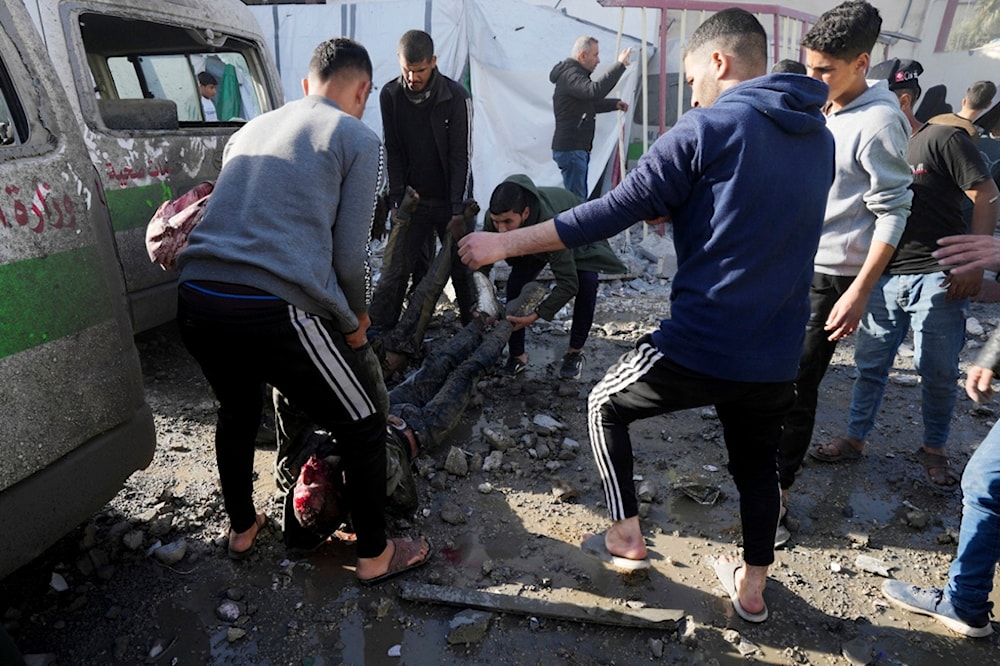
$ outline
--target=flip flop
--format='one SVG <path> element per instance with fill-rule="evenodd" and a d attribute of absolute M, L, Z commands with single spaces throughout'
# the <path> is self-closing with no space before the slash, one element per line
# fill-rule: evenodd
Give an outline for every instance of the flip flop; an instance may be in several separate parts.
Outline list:
<path fill-rule="evenodd" d="M 360 584 L 366 586 L 373 586 L 406 572 L 424 566 L 431 558 L 434 551 L 432 543 L 425 537 L 420 538 L 428 544 L 428 550 L 424 558 L 411 564 L 406 563 L 420 551 L 420 542 L 407 538 L 392 538 L 395 548 L 387 569 L 386 573 L 375 577 L 366 579 L 358 578 Z"/>
<path fill-rule="evenodd" d="M 228 547 L 228 557 L 233 560 L 238 561 L 246 560 L 254 551 L 257 537 L 259 536 L 262 529 L 266 526 L 267 518 L 265 514 L 257 513 L 255 519 L 256 531 L 249 547 L 241 551 L 235 551 L 232 547 Z M 230 530 L 230 538 L 232 535 L 232 530 Z"/>
<path fill-rule="evenodd" d="M 743 608 L 739 600 L 735 578 L 736 572 L 742 567 L 744 563 L 720 557 L 712 561 L 712 567 L 723 587 L 728 594 L 735 612 L 743 619 L 752 623 L 761 623 L 768 619 L 768 610 L 766 605 L 760 613 L 750 613 Z"/>
<path fill-rule="evenodd" d="M 600 533 L 591 535 L 582 541 L 581 548 L 585 553 L 596 557 L 602 561 L 610 564 L 615 567 L 625 571 L 631 572 L 643 570 L 650 568 L 650 563 L 648 559 L 635 559 L 614 555 L 608 551 L 605 542 L 605 533 Z"/>
<path fill-rule="evenodd" d="M 863 452 L 855 448 L 847 438 L 843 437 L 835 437 L 830 441 L 820 446 L 814 447 L 809 450 L 809 455 L 813 458 L 820 461 L 830 463 L 846 462 L 860 459 Z M 824 452 L 824 449 L 832 449 L 838 452 L 833 455 Z"/>

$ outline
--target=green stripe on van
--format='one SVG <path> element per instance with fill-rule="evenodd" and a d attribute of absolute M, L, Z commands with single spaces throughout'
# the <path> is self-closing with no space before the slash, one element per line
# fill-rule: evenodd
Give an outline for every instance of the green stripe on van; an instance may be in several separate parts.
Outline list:
<path fill-rule="evenodd" d="M 155 212 L 162 202 L 175 197 L 168 183 L 161 183 L 121 189 L 113 189 L 118 185 L 113 183 L 106 186 L 106 196 L 113 227 L 115 233 L 138 228 L 144 229 Z"/>
<path fill-rule="evenodd" d="M 101 279 L 103 271 L 96 248 L 90 246 L 0 266 L 0 343 L 0 358 L 4 358 L 82 330 L 109 319 L 113 313 L 106 286 Z"/>

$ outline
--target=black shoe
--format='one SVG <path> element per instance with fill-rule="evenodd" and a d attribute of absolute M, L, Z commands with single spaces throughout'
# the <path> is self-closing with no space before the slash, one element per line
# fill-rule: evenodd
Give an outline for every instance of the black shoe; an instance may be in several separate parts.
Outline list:
<path fill-rule="evenodd" d="M 525 369 L 528 363 L 515 356 L 511 356 L 504 365 L 497 369 L 496 374 L 507 377 L 512 377 L 522 373 Z"/>
<path fill-rule="evenodd" d="M 559 370 L 559 377 L 566 379 L 576 379 L 581 376 L 584 362 L 584 355 L 580 352 L 567 352 L 562 359 L 561 366 Z"/>

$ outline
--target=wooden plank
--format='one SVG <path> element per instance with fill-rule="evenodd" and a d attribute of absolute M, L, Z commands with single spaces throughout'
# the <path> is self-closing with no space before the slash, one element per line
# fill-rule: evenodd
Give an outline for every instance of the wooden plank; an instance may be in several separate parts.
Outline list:
<path fill-rule="evenodd" d="M 400 583 L 399 592 L 401 597 L 410 601 L 436 603 L 525 615 L 548 617 L 561 620 L 625 627 L 662 630 L 668 625 L 674 624 L 685 616 L 684 610 L 646 607 L 633 608 L 610 604 L 606 598 L 576 590 L 572 591 L 573 600 L 566 598 L 560 599 L 557 591 L 549 591 L 544 599 L 533 597 L 480 590 L 472 590 L 404 581 Z"/>

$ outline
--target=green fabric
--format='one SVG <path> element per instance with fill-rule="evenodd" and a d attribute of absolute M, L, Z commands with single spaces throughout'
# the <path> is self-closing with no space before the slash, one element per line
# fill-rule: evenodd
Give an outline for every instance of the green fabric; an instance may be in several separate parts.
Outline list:
<path fill-rule="evenodd" d="M 227 121 L 237 117 L 241 117 L 241 101 L 238 81 L 235 67 L 231 64 L 226 64 L 223 75 L 217 90 L 217 94 L 214 100 L 219 121 Z"/>
<path fill-rule="evenodd" d="M 537 255 L 546 259 L 556 281 L 552 293 L 535 309 L 539 317 L 550 321 L 565 304 L 575 296 L 578 290 L 577 271 L 590 271 L 608 274 L 626 273 L 627 269 L 605 239 L 577 248 L 559 250 Z M 536 186 L 530 178 L 523 174 L 514 174 L 504 181 L 516 184 L 532 193 L 538 203 L 523 226 L 527 227 L 552 218 L 557 214 L 579 205 L 581 200 L 567 189 L 559 187 Z M 484 223 L 484 231 L 497 232 L 488 213 Z"/>

